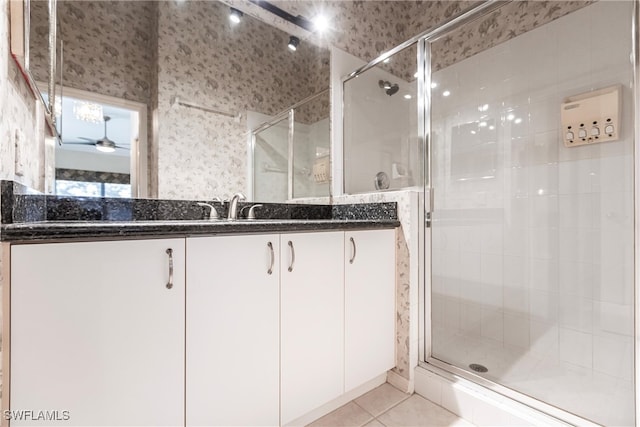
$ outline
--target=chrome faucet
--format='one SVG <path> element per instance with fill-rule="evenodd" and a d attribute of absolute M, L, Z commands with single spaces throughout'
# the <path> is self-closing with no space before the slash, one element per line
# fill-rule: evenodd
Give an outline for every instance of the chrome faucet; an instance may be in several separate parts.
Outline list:
<path fill-rule="evenodd" d="M 236 193 L 232 198 L 229 203 L 229 206 L 227 219 L 230 220 L 237 220 L 238 218 L 238 211 L 237 207 L 238 201 L 242 201 L 246 200 L 246 198 L 244 194 L 240 193 Z"/>

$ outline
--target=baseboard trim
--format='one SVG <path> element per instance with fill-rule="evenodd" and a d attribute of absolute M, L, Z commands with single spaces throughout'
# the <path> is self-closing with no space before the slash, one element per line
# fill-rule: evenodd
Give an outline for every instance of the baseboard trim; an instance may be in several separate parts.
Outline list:
<path fill-rule="evenodd" d="M 344 405 L 354 399 L 364 394 L 385 383 L 387 379 L 387 373 L 380 375 L 358 387 L 345 393 L 339 397 L 304 415 L 285 425 L 290 427 L 307 425 L 314 421 Z"/>
<path fill-rule="evenodd" d="M 396 388 L 405 393 L 413 393 L 413 385 L 411 381 L 403 377 L 395 371 L 387 371 L 386 383 L 387 382 Z"/>

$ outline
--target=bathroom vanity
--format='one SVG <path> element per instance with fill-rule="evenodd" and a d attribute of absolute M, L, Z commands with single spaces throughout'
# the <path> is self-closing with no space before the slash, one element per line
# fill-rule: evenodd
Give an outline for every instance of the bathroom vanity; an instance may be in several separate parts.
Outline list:
<path fill-rule="evenodd" d="M 10 260 L 5 272 L 5 313 L 4 338 L 6 410 L 67 410 L 70 418 L 54 425 L 286 425 L 395 367 L 395 252 L 397 219 L 318 219 L 274 219 L 251 222 L 205 221 L 59 221 L 6 224 L 2 230 L 4 260 Z M 11 425 L 29 425 L 35 422 L 11 420 Z"/>

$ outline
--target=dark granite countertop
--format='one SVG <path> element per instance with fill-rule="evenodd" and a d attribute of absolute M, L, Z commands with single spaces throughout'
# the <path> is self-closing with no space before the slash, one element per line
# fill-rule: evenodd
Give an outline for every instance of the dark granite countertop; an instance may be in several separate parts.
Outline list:
<path fill-rule="evenodd" d="M 2 240 L 14 243 L 57 240 L 108 240 L 116 238 L 165 237 L 183 237 L 228 234 L 280 233 L 314 231 L 373 229 L 395 228 L 401 224 L 395 219 L 358 220 L 346 219 L 316 219 L 312 220 L 272 219 L 270 220 L 246 220 L 228 221 L 224 220 L 212 221 L 205 220 L 143 221 L 50 221 L 8 224 L 2 226 L 0 232 Z"/>

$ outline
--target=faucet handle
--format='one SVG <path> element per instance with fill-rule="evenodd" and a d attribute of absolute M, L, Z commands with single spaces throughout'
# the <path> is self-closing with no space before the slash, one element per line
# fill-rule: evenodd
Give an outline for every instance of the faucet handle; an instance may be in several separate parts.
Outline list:
<path fill-rule="evenodd" d="M 219 219 L 219 215 L 216 209 L 213 205 L 206 203 L 198 202 L 197 205 L 210 208 L 209 216 L 208 220 L 215 220 Z"/>
<path fill-rule="evenodd" d="M 262 204 L 256 204 L 249 207 L 249 210 L 245 219 L 252 220 L 256 219 L 255 212 L 255 208 L 261 207 L 264 205 Z"/>
<path fill-rule="evenodd" d="M 213 197 L 212 201 L 215 202 L 221 202 L 222 204 L 223 200 L 221 198 L 216 196 L 217 197 Z"/>

